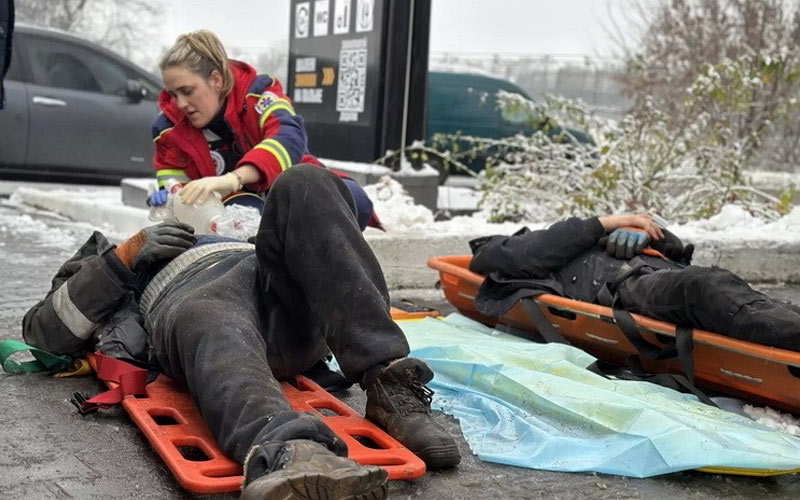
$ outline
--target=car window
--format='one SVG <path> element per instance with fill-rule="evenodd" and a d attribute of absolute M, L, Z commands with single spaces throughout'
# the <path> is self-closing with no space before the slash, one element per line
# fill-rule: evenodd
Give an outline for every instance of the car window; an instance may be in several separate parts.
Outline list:
<path fill-rule="evenodd" d="M 147 91 L 147 97 L 154 99 L 152 95 L 158 93 L 152 84 L 143 80 L 130 68 L 101 53 L 82 47 L 63 42 L 35 37 L 31 37 L 28 45 L 29 57 L 35 82 L 47 86 L 122 96 L 126 94 L 126 83 L 129 78 L 140 80 Z"/>
<path fill-rule="evenodd" d="M 18 49 L 17 44 L 19 43 L 15 37 L 12 46 L 12 51 L 10 65 L 7 72 L 6 76 L 6 80 L 13 81 L 22 81 L 23 79 L 21 64 L 20 59 L 18 55 Z"/>
<path fill-rule="evenodd" d="M 489 90 L 475 86 L 455 85 L 442 85 L 441 87 L 435 88 L 431 95 L 431 105 L 436 107 L 450 120 L 456 121 L 471 120 L 489 121 L 494 122 L 498 121 L 493 98 Z"/>
<path fill-rule="evenodd" d="M 157 100 L 158 95 L 161 90 L 161 87 L 153 84 L 150 80 L 143 78 L 131 69 L 128 74 L 128 76 L 131 79 L 138 80 L 142 85 L 145 91 L 144 99 L 153 101 Z"/>
<path fill-rule="evenodd" d="M 100 86 L 96 79 L 80 56 L 80 52 L 73 47 L 52 41 L 34 37 L 29 37 L 27 46 L 34 82 L 42 85 L 60 88 L 93 92 L 100 92 Z"/>

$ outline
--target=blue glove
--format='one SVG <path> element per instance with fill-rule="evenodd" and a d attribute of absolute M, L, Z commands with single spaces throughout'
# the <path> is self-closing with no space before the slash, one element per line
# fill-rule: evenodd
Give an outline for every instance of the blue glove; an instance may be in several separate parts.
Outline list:
<path fill-rule="evenodd" d="M 164 205 L 167 201 L 168 197 L 168 192 L 164 189 L 160 189 L 150 195 L 147 201 L 147 206 L 160 206 Z"/>
<path fill-rule="evenodd" d="M 639 254 L 649 245 L 649 238 L 647 234 L 633 230 L 623 229 L 617 229 L 609 235 L 606 246 L 606 250 L 608 254 L 619 259 L 632 259 L 634 255 Z"/>

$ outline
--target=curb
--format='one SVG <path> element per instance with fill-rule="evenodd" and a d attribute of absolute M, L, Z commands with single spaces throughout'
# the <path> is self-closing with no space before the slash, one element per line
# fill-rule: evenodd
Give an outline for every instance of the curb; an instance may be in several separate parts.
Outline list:
<path fill-rule="evenodd" d="M 429 288 L 435 285 L 439 274 L 425 265 L 430 256 L 464 254 L 469 253 L 468 241 L 485 234 L 453 234 L 385 233 L 369 230 L 365 236 L 382 266 L 388 287 L 392 289 Z M 698 247 L 693 264 L 705 266 L 714 265 L 728 269 L 750 282 L 769 282 L 800 283 L 800 242 L 795 242 L 760 240 L 739 242 L 735 245 L 721 239 L 693 237 L 689 239 Z M 20 186 L 14 193 L 14 197 L 24 204 L 56 212 L 76 221 L 87 222 L 96 226 L 109 226 L 120 234 L 131 234 L 152 223 L 148 218 L 148 210 L 121 205 L 119 188 L 100 192 L 59 190 L 48 191 Z M 113 200 L 118 204 L 108 204 Z"/>

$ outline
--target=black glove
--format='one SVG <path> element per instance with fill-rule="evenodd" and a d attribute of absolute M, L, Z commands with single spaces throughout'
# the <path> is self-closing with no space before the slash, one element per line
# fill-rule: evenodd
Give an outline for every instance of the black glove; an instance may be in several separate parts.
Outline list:
<path fill-rule="evenodd" d="M 605 247 L 608 254 L 619 259 L 630 259 L 639 254 L 649 245 L 649 238 L 647 234 L 633 230 L 625 229 L 617 229 L 610 234 L 607 238 L 601 238 L 599 241 L 600 245 Z"/>
<path fill-rule="evenodd" d="M 137 273 L 143 271 L 149 266 L 160 260 L 174 258 L 193 246 L 196 241 L 193 228 L 186 224 L 178 222 L 166 222 L 155 226 L 151 226 L 143 229 L 132 238 L 124 243 L 122 247 L 135 240 L 134 247 L 138 244 L 139 248 L 132 260 L 130 266 L 131 270 Z"/>
<path fill-rule="evenodd" d="M 684 247 L 681 243 L 674 244 L 672 243 L 668 243 L 663 246 L 662 254 L 669 259 L 680 264 L 686 265 L 690 265 L 695 247 L 693 244 L 688 244 Z"/>

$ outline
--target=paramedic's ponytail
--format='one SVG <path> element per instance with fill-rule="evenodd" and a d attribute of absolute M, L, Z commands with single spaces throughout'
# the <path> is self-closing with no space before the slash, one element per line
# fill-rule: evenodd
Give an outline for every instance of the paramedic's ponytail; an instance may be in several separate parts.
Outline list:
<path fill-rule="evenodd" d="M 158 67 L 163 71 L 168 68 L 176 66 L 184 66 L 192 72 L 204 78 L 208 78 L 213 70 L 219 71 L 223 77 L 222 96 L 226 96 L 233 87 L 233 75 L 230 68 L 230 63 L 223 45 L 215 34 L 208 30 L 200 30 L 180 35 L 177 39 L 175 44 L 163 55 Z"/>

